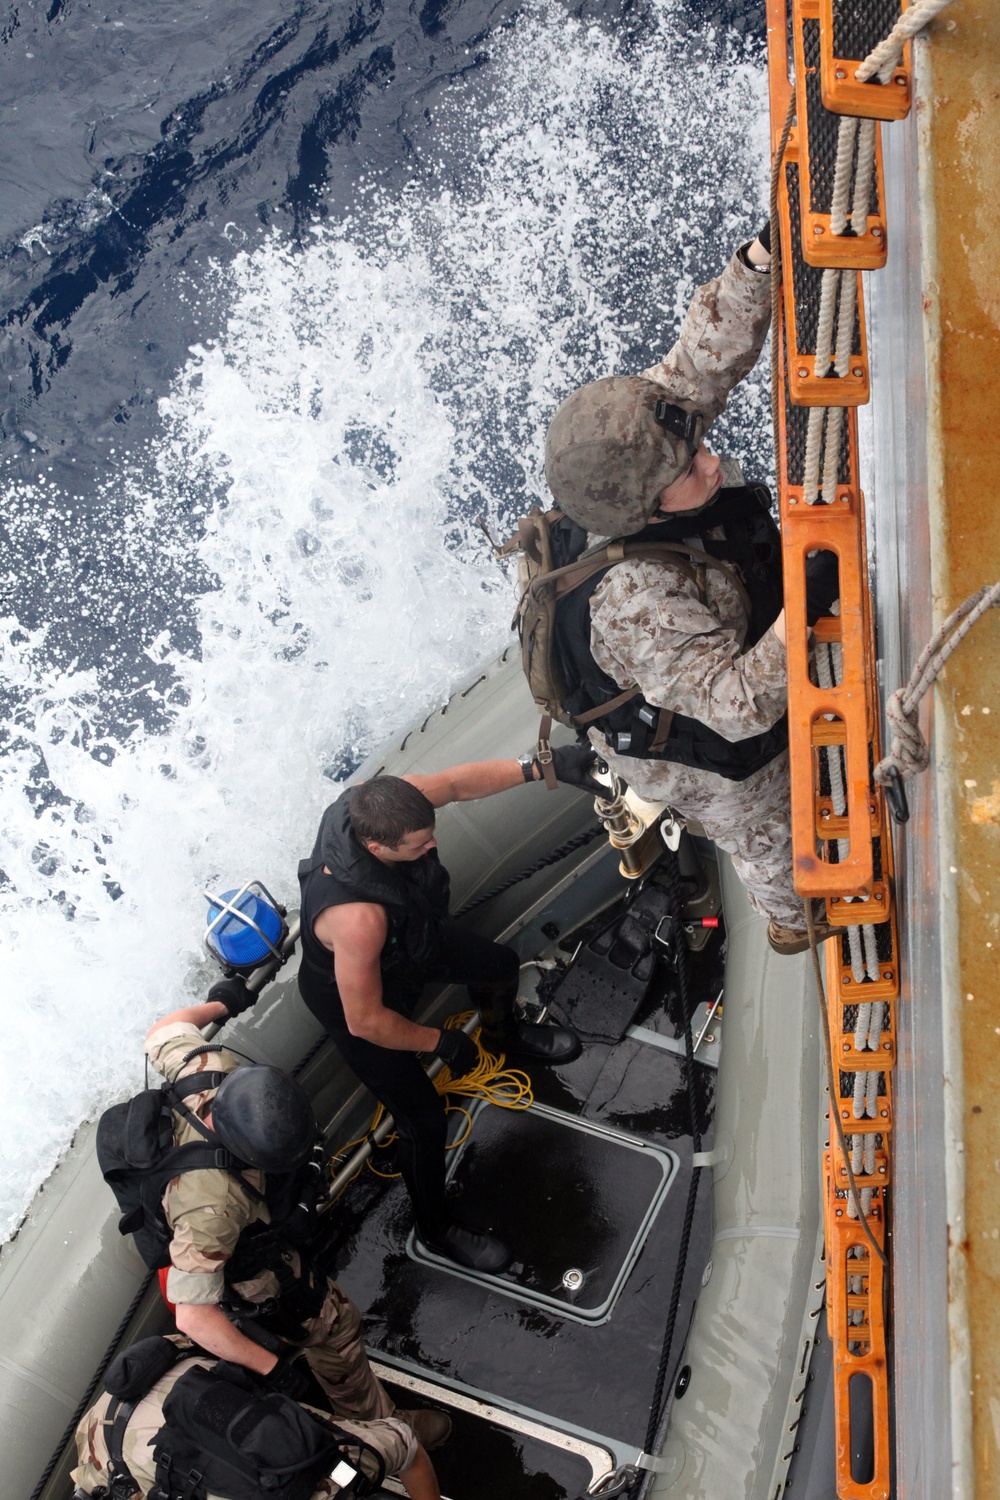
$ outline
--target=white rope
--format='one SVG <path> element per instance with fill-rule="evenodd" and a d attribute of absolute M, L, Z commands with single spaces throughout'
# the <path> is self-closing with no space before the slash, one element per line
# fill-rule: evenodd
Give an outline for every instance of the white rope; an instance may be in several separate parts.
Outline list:
<path fill-rule="evenodd" d="M 867 1080 L 865 1104 L 866 1113 L 869 1118 L 875 1118 L 878 1110 L 879 1084 L 883 1075 L 874 1071 L 868 1073 Z"/>
<path fill-rule="evenodd" d="M 953 611 L 934 634 L 922 652 L 906 686 L 895 691 L 887 700 L 885 713 L 892 736 L 889 752 L 874 768 L 874 779 L 883 786 L 897 776 L 905 780 L 926 769 L 930 759 L 929 747 L 919 727 L 918 712 L 920 702 L 972 626 L 990 609 L 1000 604 L 1000 582 L 985 585 Z"/>
<path fill-rule="evenodd" d="M 846 929 L 851 960 L 852 976 L 854 983 L 859 985 L 864 982 L 865 974 L 865 968 L 862 947 L 860 927 L 855 924 Z"/>
<path fill-rule="evenodd" d="M 850 170 L 858 128 L 858 118 L 853 116 L 843 116 L 839 124 L 836 164 L 830 214 L 831 221 L 830 228 L 832 235 L 843 235 L 847 229 L 848 208 L 850 197 Z"/>
<path fill-rule="evenodd" d="M 880 84 L 887 82 L 901 55 L 904 44 L 939 14 L 953 0 L 917 0 L 901 17 L 887 37 L 875 47 L 855 73 L 856 81 L 867 82 L 878 74 Z"/>
<path fill-rule="evenodd" d="M 838 311 L 838 330 L 835 357 L 835 369 L 838 376 L 844 376 L 848 374 L 850 367 L 857 307 L 857 273 L 850 271 L 843 271 L 841 277 L 841 284 Z M 842 412 L 843 408 L 833 408 Z"/>
<path fill-rule="evenodd" d="M 822 277 L 819 309 L 817 323 L 814 370 L 817 378 L 827 377 L 833 356 L 834 322 L 841 274 L 839 270 L 824 270 Z"/>
<path fill-rule="evenodd" d="M 865 1111 L 866 1089 L 865 1074 L 859 1069 L 854 1076 L 853 1097 L 852 1102 L 854 1119 L 864 1118 Z"/>
<path fill-rule="evenodd" d="M 804 502 L 808 505 L 814 504 L 818 496 L 820 460 L 825 409 L 821 407 L 811 407 L 809 411 L 803 478 Z"/>
<path fill-rule="evenodd" d="M 841 437 L 845 408 L 838 406 L 827 408 L 827 414 L 822 483 L 822 497 L 825 504 L 834 504 L 839 471 Z"/>
<path fill-rule="evenodd" d="M 866 232 L 873 177 L 877 131 L 877 121 L 867 119 L 860 122 L 857 161 L 855 169 L 855 188 L 851 211 L 851 224 L 858 235 Z"/>

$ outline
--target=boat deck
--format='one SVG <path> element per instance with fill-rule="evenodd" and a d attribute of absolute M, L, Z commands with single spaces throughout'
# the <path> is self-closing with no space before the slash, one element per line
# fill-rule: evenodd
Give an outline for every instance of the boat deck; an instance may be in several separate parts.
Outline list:
<path fill-rule="evenodd" d="M 444 1493 L 454 1500 L 509 1500 L 510 1495 L 552 1500 L 581 1495 L 593 1478 L 593 1465 L 564 1448 L 558 1434 L 598 1445 L 618 1464 L 636 1456 L 643 1446 L 674 1280 L 692 1169 L 691 1125 L 676 994 L 665 966 L 629 1036 L 616 1045 L 592 1041 L 574 1063 L 558 1070 L 531 1069 L 535 1104 L 527 1114 L 488 1107 L 479 1110 L 451 1177 L 471 1222 L 486 1224 L 509 1241 L 516 1259 L 502 1286 L 482 1283 L 452 1268 L 414 1259 L 411 1208 L 402 1184 L 365 1169 L 341 1197 L 321 1257 L 365 1313 L 367 1346 L 375 1359 L 407 1378 L 432 1380 L 444 1405 L 457 1393 L 552 1430 L 552 1444 L 464 1411 L 457 1413 L 455 1437 L 435 1458 Z M 674 1374 L 711 1245 L 711 1174 L 701 1177 L 668 1381 Z M 714 999 L 721 987 L 721 932 L 691 961 L 695 1004 Z M 716 1068 L 695 1063 L 705 1150 L 710 1146 Z M 579 1292 L 562 1287 L 560 1269 L 584 1274 Z M 565 1309 L 528 1299 L 563 1296 Z"/>

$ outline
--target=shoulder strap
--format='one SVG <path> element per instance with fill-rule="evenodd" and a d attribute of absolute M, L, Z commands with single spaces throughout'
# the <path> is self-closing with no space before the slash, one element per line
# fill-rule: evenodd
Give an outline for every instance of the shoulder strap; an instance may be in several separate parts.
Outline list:
<path fill-rule="evenodd" d="M 518 553 L 524 553 L 537 567 L 544 567 L 547 555 L 550 560 L 549 530 L 565 517 L 560 508 L 555 507 L 544 513 L 539 506 L 534 506 L 527 516 L 518 518 L 516 532 L 504 542 L 493 547 L 497 559 L 511 557 Z"/>
<path fill-rule="evenodd" d="M 173 1099 L 184 1099 L 196 1093 L 217 1089 L 227 1074 L 218 1070 L 187 1075 L 166 1086 Z"/>
<path fill-rule="evenodd" d="M 266 1196 L 247 1180 L 244 1174 L 251 1164 L 241 1161 L 220 1143 L 215 1132 L 201 1121 L 182 1101 L 185 1096 L 218 1086 L 228 1074 L 201 1072 L 163 1086 L 163 1093 L 172 1108 L 213 1147 L 209 1153 L 195 1143 L 174 1147 L 173 1151 L 178 1153 L 198 1150 L 204 1159 L 197 1160 L 192 1157 L 174 1168 L 170 1176 L 186 1171 L 208 1168 L 218 1168 L 236 1176 L 247 1193 L 258 1202 L 266 1202 Z M 213 1048 L 197 1048 L 189 1057 L 203 1050 L 223 1050 L 220 1045 Z M 173 1152 L 167 1152 L 160 1163 L 164 1167 Z M 219 1080 L 215 1084 L 206 1080 Z"/>
<path fill-rule="evenodd" d="M 542 574 L 530 582 L 526 591 L 535 597 L 549 590 L 557 601 L 591 578 L 596 572 L 624 561 L 649 561 L 674 564 L 695 585 L 704 601 L 704 585 L 698 574 L 710 567 L 724 573 L 738 591 L 745 609 L 749 612 L 752 602 L 734 567 L 698 548 L 683 543 L 663 542 L 630 542 L 625 538 L 606 543 L 566 566 Z"/>
<path fill-rule="evenodd" d="M 123 1445 L 126 1428 L 140 1398 L 128 1401 L 113 1396 L 102 1424 L 109 1455 L 108 1472 L 110 1482 L 108 1488 L 109 1500 L 129 1500 L 133 1496 L 141 1494 L 141 1488 L 134 1478 L 123 1457 Z"/>

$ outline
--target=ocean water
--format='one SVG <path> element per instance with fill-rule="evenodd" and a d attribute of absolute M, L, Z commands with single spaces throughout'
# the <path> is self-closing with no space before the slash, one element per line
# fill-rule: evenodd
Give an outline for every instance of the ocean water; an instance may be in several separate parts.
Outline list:
<path fill-rule="evenodd" d="M 545 494 L 541 458 L 546 419 L 575 384 L 607 372 L 639 370 L 671 343 L 689 295 L 765 217 L 767 167 L 766 87 L 759 11 L 741 6 L 457 3 L 264 6 L 100 11 L 53 0 L 50 7 L 10 9 L 0 66 L 8 178 L 0 207 L 4 317 L 0 550 L 0 1002 L 6 1055 L 20 1076 L 0 1097 L 0 1239 L 11 1232 L 80 1123 L 139 1081 L 141 1036 L 156 1015 L 200 996 L 212 976 L 201 952 L 204 886 L 256 876 L 292 902 L 295 866 L 339 780 L 380 740 L 447 697 L 451 683 L 505 645 L 513 592 L 474 524 L 482 514 L 496 533 Z M 763 479 L 772 471 L 766 360 L 713 431 L 713 442 Z"/>

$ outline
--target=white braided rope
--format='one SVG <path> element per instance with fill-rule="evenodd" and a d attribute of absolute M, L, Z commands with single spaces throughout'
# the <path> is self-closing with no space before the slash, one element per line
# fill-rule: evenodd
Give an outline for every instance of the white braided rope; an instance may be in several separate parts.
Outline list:
<path fill-rule="evenodd" d="M 852 1169 L 856 1175 L 860 1174 L 862 1167 L 865 1136 L 861 1133 L 852 1135 L 851 1139 L 852 1143 L 851 1161 Z"/>
<path fill-rule="evenodd" d="M 865 1079 L 866 1075 L 861 1071 L 857 1071 L 854 1076 L 853 1094 L 852 1099 L 853 1115 L 855 1119 L 863 1118 L 865 1113 L 866 1085 Z"/>
<path fill-rule="evenodd" d="M 852 226 L 859 235 L 866 231 L 874 168 L 877 133 L 877 121 L 868 119 L 860 121 L 857 160 L 855 170 L 855 186 L 851 212 Z"/>
<path fill-rule="evenodd" d="M 850 184 L 850 171 L 858 128 L 858 118 L 853 116 L 842 116 L 839 127 L 834 183 L 831 200 L 830 229 L 833 235 L 843 235 L 848 225 L 848 204 L 851 197 Z"/>
<path fill-rule="evenodd" d="M 834 504 L 839 468 L 841 438 L 845 409 L 839 405 L 827 409 L 822 480 L 822 499 L 825 504 Z"/>
<path fill-rule="evenodd" d="M 811 407 L 809 411 L 803 478 L 803 502 L 810 505 L 815 503 L 818 495 L 820 462 L 825 407 Z"/>
<path fill-rule="evenodd" d="M 877 952 L 877 944 L 874 925 L 869 923 L 862 927 L 862 931 L 865 954 L 865 962 L 869 978 L 875 981 L 879 976 L 879 962 Z"/>
<path fill-rule="evenodd" d="M 867 1117 L 875 1118 L 878 1110 L 879 1084 L 882 1074 L 870 1071 L 867 1075 L 865 1106 Z M 881 1029 L 881 1018 L 878 1024 L 878 1029 L 875 1034 L 877 1039 L 872 1047 L 880 1047 Z M 879 1003 L 875 1002 L 876 1008 L 881 1009 Z"/>
<path fill-rule="evenodd" d="M 877 74 L 881 84 L 887 82 L 901 55 L 904 44 L 939 14 L 953 0 L 917 0 L 901 17 L 887 37 L 878 44 L 855 72 L 855 79 L 860 82 L 867 82 Z"/>
<path fill-rule="evenodd" d="M 839 270 L 824 270 L 822 277 L 819 309 L 818 313 L 815 352 L 815 373 L 818 378 L 826 376 L 833 358 L 834 323 L 841 275 Z"/>
<path fill-rule="evenodd" d="M 919 704 L 967 633 L 988 610 L 1000 604 L 1000 582 L 985 585 L 963 602 L 941 625 L 922 652 L 907 684 L 893 693 L 886 702 L 886 719 L 892 735 L 889 752 L 875 767 L 874 776 L 877 783 L 884 784 L 898 774 L 904 781 L 927 768 L 930 758 L 929 748 L 919 727 L 918 716 Z"/>
<path fill-rule="evenodd" d="M 838 329 L 835 353 L 835 369 L 838 376 L 844 376 L 848 374 L 850 367 L 857 308 L 857 273 L 850 271 L 844 271 L 841 276 L 841 283 L 838 310 Z"/>

